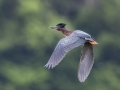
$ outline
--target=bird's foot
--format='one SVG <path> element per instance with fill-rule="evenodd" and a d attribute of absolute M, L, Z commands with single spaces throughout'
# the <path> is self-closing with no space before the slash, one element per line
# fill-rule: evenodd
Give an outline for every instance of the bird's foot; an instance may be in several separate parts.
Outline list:
<path fill-rule="evenodd" d="M 94 45 L 99 44 L 95 41 L 87 41 L 91 44 Z"/>

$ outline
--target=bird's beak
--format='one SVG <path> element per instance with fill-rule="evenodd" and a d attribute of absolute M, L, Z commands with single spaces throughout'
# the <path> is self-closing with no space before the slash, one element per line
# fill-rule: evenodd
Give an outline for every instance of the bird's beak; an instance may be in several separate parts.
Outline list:
<path fill-rule="evenodd" d="M 50 26 L 49 28 L 53 29 L 57 29 L 59 27 L 55 26 Z"/>

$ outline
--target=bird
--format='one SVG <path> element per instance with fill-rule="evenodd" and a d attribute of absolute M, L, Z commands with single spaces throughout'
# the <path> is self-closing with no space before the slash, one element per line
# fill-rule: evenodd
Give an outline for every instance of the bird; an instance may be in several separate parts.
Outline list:
<path fill-rule="evenodd" d="M 55 26 L 50 26 L 51 29 L 54 29 L 61 32 L 66 36 L 60 40 L 56 46 L 50 58 L 45 66 L 46 68 L 50 69 L 50 68 L 52 69 L 53 68 L 60 63 L 67 53 L 69 51 L 76 47 L 81 46 L 79 45 L 83 45 L 83 48 L 82 48 L 80 60 L 78 68 L 78 78 L 80 82 L 84 82 L 87 78 L 90 73 L 91 70 L 94 63 L 94 56 L 93 49 L 93 45 L 97 45 L 98 43 L 87 33 L 81 30 L 68 30 L 65 26 L 67 25 L 64 23 L 59 23 Z"/>

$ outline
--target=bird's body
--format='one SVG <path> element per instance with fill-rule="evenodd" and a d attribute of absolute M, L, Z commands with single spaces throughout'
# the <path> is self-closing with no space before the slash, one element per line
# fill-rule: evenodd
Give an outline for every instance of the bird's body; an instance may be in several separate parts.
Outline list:
<path fill-rule="evenodd" d="M 59 64 L 64 57 L 65 57 L 66 53 L 72 49 L 81 45 L 84 45 L 81 55 L 80 64 L 79 63 L 78 74 L 78 78 L 80 82 L 84 82 L 85 80 L 88 76 L 92 67 L 94 62 L 93 57 L 94 59 L 93 54 L 93 49 L 92 45 L 95 44 L 97 44 L 97 42 L 96 42 L 92 39 L 90 35 L 80 30 L 71 31 L 63 27 L 64 28 L 59 27 L 59 29 L 58 26 L 56 30 L 61 31 L 65 36 L 66 34 L 66 37 L 60 40 L 57 45 L 47 64 L 46 63 L 45 67 L 50 68 L 52 68 Z M 57 25 L 59 26 L 59 24 Z"/>

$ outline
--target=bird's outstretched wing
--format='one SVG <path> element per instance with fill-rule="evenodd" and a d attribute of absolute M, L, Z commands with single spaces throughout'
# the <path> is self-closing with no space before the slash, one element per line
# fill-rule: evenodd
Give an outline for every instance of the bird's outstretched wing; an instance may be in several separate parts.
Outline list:
<path fill-rule="evenodd" d="M 88 76 L 92 68 L 94 61 L 93 49 L 92 44 L 91 44 L 88 42 L 87 41 L 84 45 L 83 49 L 82 49 L 80 61 L 78 71 L 78 78 L 80 82 L 84 82 L 85 80 Z"/>
<path fill-rule="evenodd" d="M 61 61 L 65 56 L 67 52 L 74 48 L 79 46 L 80 45 L 84 44 L 86 40 L 82 38 L 69 36 L 67 37 L 66 37 L 60 40 L 57 45 L 53 53 L 48 62 L 45 66 L 47 68 L 52 68 L 59 64 Z"/>

